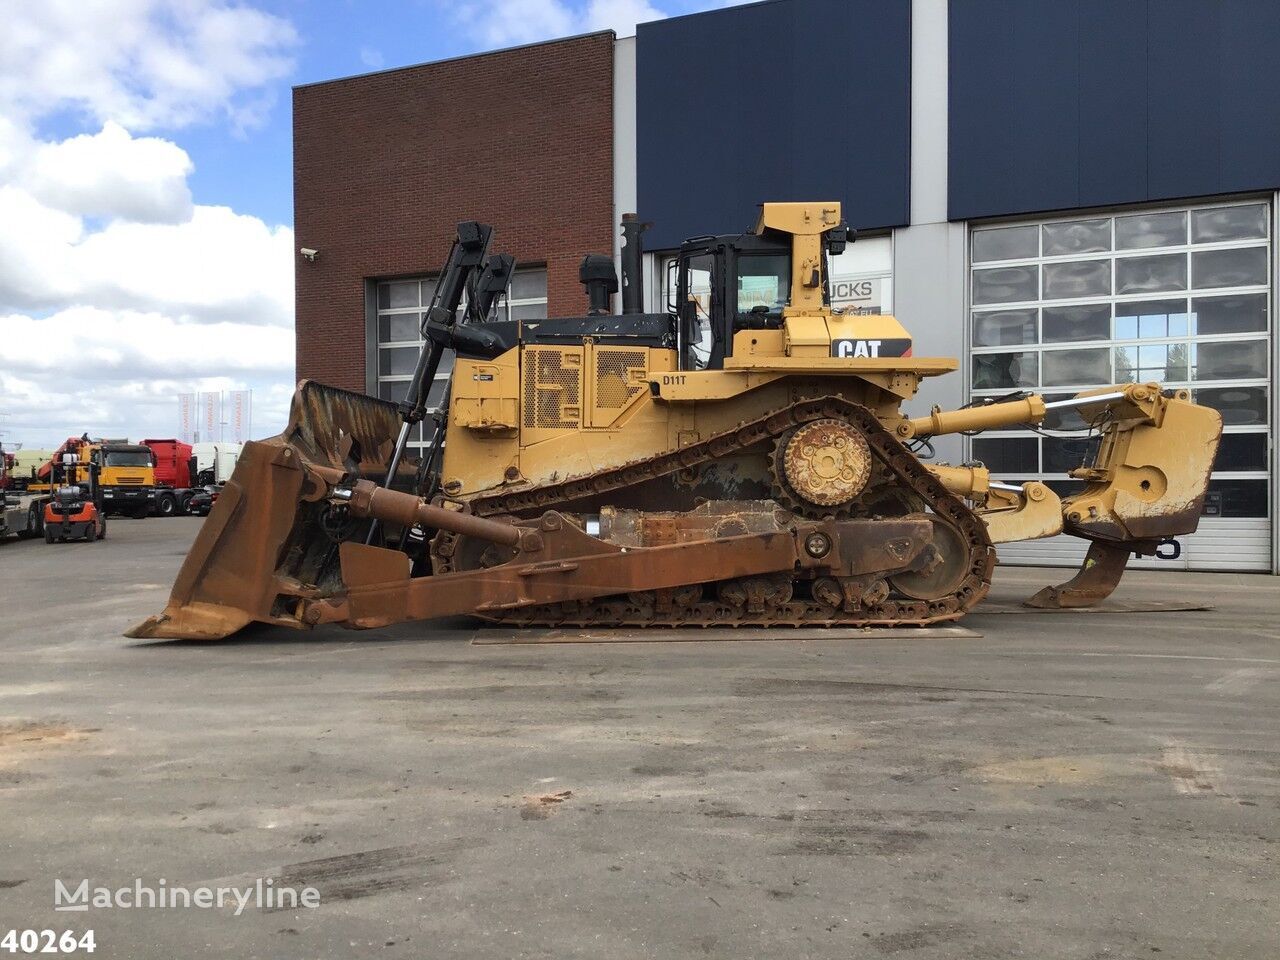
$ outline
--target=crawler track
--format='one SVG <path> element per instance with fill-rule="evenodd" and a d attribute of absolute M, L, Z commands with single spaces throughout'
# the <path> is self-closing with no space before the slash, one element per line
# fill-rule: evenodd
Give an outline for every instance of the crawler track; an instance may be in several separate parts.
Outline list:
<path fill-rule="evenodd" d="M 968 551 L 965 574 L 953 591 L 926 601 L 869 593 L 870 599 L 843 601 L 804 582 L 762 578 L 739 581 L 713 581 L 705 586 L 613 596 L 591 601 L 526 608 L 493 619 L 506 624 L 587 627 L 610 626 L 884 626 L 925 625 L 959 619 L 988 593 L 995 555 L 984 524 L 960 499 L 948 491 L 868 409 L 837 396 L 801 401 L 690 446 L 572 480 L 480 495 L 468 502 L 475 515 L 527 517 L 582 501 L 607 504 L 610 493 L 778 440 L 789 429 L 824 418 L 842 419 L 858 427 L 867 439 L 874 458 L 942 520 L 958 531 Z M 450 571 L 459 537 L 442 531 L 433 543 L 433 561 L 438 572 Z"/>

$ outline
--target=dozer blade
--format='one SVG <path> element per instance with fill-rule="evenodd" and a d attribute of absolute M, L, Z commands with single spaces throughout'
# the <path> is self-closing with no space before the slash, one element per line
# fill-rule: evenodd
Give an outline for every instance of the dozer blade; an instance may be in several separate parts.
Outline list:
<path fill-rule="evenodd" d="M 342 587 L 337 542 L 324 527 L 326 505 L 307 484 L 303 462 L 383 480 L 401 423 L 393 403 L 305 380 L 294 393 L 288 426 L 278 437 L 246 444 L 236 467 L 207 518 L 181 568 L 164 611 L 135 626 L 126 635 L 135 638 L 171 638 L 209 640 L 225 638 L 254 621 L 301 628 L 295 611 L 301 598 L 327 598 Z M 412 486 L 413 466 L 405 464 L 394 487 L 407 489 Z"/>

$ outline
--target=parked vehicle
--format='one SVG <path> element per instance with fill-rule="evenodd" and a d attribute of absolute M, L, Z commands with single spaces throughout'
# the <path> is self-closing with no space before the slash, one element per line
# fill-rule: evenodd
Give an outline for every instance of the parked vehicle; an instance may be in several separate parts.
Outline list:
<path fill-rule="evenodd" d="M 103 512 L 107 514 L 127 514 L 138 518 L 148 516 L 154 503 L 156 484 L 153 454 L 147 446 L 130 444 L 127 440 L 107 439 L 91 439 L 87 433 L 78 438 L 70 437 L 37 470 L 27 485 L 28 492 L 48 496 L 54 493 L 52 478 L 56 466 L 63 464 L 65 455 L 73 455 L 79 464 L 94 463 L 99 467 L 97 481 L 100 486 Z"/>
<path fill-rule="evenodd" d="M 197 469 L 192 445 L 176 439 L 144 439 L 141 443 L 149 448 L 154 456 L 157 486 L 153 507 L 153 514 L 163 517 L 184 515 L 188 513 L 191 499 L 200 490 L 195 481 Z"/>
<path fill-rule="evenodd" d="M 0 445 L 0 540 L 15 535 L 21 538 L 37 536 L 42 528 L 45 497 L 27 493 L 25 483 L 20 484 L 15 469 L 16 457 L 12 454 L 4 452 Z"/>
<path fill-rule="evenodd" d="M 29 449 L 25 447 L 7 454 L 11 461 L 8 465 L 9 481 L 9 489 L 16 491 L 25 491 L 30 483 L 36 482 L 36 478 L 39 467 L 48 461 L 54 454 L 54 450 L 44 449 Z"/>
<path fill-rule="evenodd" d="M 259 621 L 303 630 L 327 622 L 363 628 L 467 613 L 506 624 L 585 628 L 651 626 L 915 626 L 954 621 L 981 602 L 991 584 L 997 545 L 1067 533 L 1091 541 L 1082 569 L 1069 583 L 1043 589 L 1027 602 L 1042 609 L 1093 606 L 1113 592 L 1131 554 L 1150 555 L 1198 526 L 1222 427 L 1218 411 L 1194 404 L 1187 388 L 1128 382 L 1058 400 L 1028 393 L 910 418 L 900 408 L 926 378 L 958 369 L 956 358 L 919 356 L 908 330 L 893 316 L 849 313 L 830 304 L 827 259 L 851 242 L 837 202 L 764 203 L 754 232 L 687 240 L 671 268 L 676 293 L 668 313 L 642 313 L 639 220 L 623 219 L 623 315 L 609 314 L 610 296 L 620 288 L 611 257 L 588 255 L 579 269 L 589 303 L 587 315 L 509 324 L 490 321 L 515 261 L 487 253 L 491 226 L 462 222 L 424 324 L 427 335 L 400 405 L 303 380 L 284 434 L 247 445 L 235 473 L 235 489 L 191 548 L 164 611 L 130 630 L 130 637 L 215 639 Z M 1102 436 L 1091 464 L 1070 471 L 1081 483 L 1065 498 L 1044 482 L 1004 482 L 978 463 L 960 467 L 927 462 L 932 437 L 1036 425 L 1063 410 L 1074 410 Z M 437 427 L 419 461 L 407 447 L 428 406 L 429 387 L 443 358 L 455 359 Z"/>
<path fill-rule="evenodd" d="M 195 461 L 195 470 L 191 476 L 196 486 L 225 483 L 231 476 L 243 448 L 243 444 L 223 442 L 203 442 L 194 444 L 193 449 Z"/>
<path fill-rule="evenodd" d="M 95 461 L 80 462 L 76 454 L 66 453 L 61 463 L 54 464 L 49 477 L 54 490 L 44 503 L 43 530 L 46 543 L 80 540 L 91 542 L 104 539 L 106 535 L 106 520 L 103 504 L 104 493 L 98 478 L 103 467 Z"/>
<path fill-rule="evenodd" d="M 188 512 L 193 515 L 200 516 L 208 516 L 221 491 L 221 485 L 210 484 L 193 491 L 188 503 Z"/>

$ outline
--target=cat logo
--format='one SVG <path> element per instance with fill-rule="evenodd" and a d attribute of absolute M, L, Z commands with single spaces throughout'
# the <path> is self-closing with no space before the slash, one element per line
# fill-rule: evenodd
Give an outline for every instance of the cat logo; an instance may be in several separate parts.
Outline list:
<path fill-rule="evenodd" d="M 884 338 L 882 339 L 834 339 L 831 344 L 831 353 L 833 357 L 858 359 L 862 358 L 905 357 L 911 355 L 911 340 L 907 338 Z"/>

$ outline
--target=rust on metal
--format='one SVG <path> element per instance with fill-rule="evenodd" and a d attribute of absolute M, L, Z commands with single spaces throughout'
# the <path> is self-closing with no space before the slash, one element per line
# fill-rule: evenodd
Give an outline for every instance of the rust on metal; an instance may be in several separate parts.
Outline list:
<path fill-rule="evenodd" d="M 336 545 L 326 524 L 328 505 L 320 500 L 327 490 L 323 483 L 317 490 L 314 471 L 328 469 L 365 480 L 382 476 L 400 425 L 395 404 L 306 380 L 294 392 L 287 428 L 277 438 L 245 444 L 235 470 L 197 536 L 179 572 L 164 611 L 135 626 L 126 635 L 137 638 L 220 639 L 255 621 L 291 627 L 305 627 L 296 614 L 297 599 L 329 595 L 342 590 Z M 394 483 L 399 490 L 412 488 L 414 470 L 406 464 Z"/>
<path fill-rule="evenodd" d="M 842 573 L 856 568 L 864 551 L 857 527 L 836 520 L 801 523 L 792 530 L 745 535 L 718 541 L 696 540 L 643 548 L 626 548 L 588 535 L 554 510 L 535 521 L 520 521 L 520 528 L 540 531 L 536 549 L 521 548 L 514 560 L 491 568 L 413 578 L 400 552 L 357 544 L 342 545 L 343 576 L 348 588 L 342 596 L 305 601 L 301 618 L 309 624 L 339 622 L 367 626 L 385 625 L 399 619 L 425 619 L 476 612 L 493 613 L 641 591 L 680 589 L 697 582 L 770 580 L 768 575 L 789 574 L 794 570 Z M 815 534 L 827 538 L 831 548 L 815 558 L 802 545 Z"/>
<path fill-rule="evenodd" d="M 522 530 L 514 525 L 474 516 L 460 510 L 453 510 L 427 503 L 415 495 L 381 487 L 372 481 L 358 480 L 352 486 L 348 503 L 353 515 L 360 517 L 369 517 L 405 526 L 420 525 L 427 528 L 446 530 L 509 546 L 515 546 L 521 541 Z"/>
<path fill-rule="evenodd" d="M 778 441 L 793 428 L 826 418 L 850 423 L 865 437 L 877 468 L 896 489 L 911 491 L 910 501 L 937 516 L 937 521 L 956 531 L 962 546 L 953 552 L 950 571 L 959 571 L 948 593 L 935 589 L 929 599 L 893 599 L 882 575 L 865 584 L 851 584 L 847 593 L 857 601 L 831 603 L 832 590 L 822 591 L 825 579 L 833 581 L 835 594 L 845 595 L 844 582 L 864 575 L 847 574 L 803 583 L 805 591 L 763 613 L 747 609 L 745 589 L 704 591 L 675 605 L 655 591 L 632 591 L 630 595 L 486 614 L 491 619 L 520 625 L 591 626 L 606 623 L 622 626 L 659 626 L 763 624 L 784 626 L 843 625 L 859 626 L 922 625 L 958 619 L 988 593 L 995 556 L 987 530 L 975 513 L 950 491 L 866 408 L 838 396 L 798 402 L 706 440 L 585 477 L 518 490 L 484 492 L 468 502 L 477 515 L 521 516 L 548 504 L 581 502 L 683 469 L 696 469 L 717 459 Z M 440 573 L 460 571 L 454 561 L 459 538 L 446 532 L 438 535 L 433 545 L 433 564 Z M 923 551 L 910 562 L 887 565 L 886 572 L 907 572 L 917 560 L 928 567 L 930 555 Z M 888 518 L 869 518 L 863 537 Z"/>
<path fill-rule="evenodd" d="M 796 519 L 792 513 L 779 509 L 774 501 L 709 501 L 690 511 L 650 511 L 602 507 L 599 517 L 599 537 L 622 546 L 653 546 L 700 539 L 716 540 L 753 533 L 782 531 Z"/>
<path fill-rule="evenodd" d="M 833 507 L 847 504 L 860 494 L 866 486 L 871 474 L 872 456 L 866 439 L 856 427 L 844 420 L 829 418 L 807 423 L 792 430 L 775 447 L 776 473 L 784 479 L 787 492 L 810 506 Z"/>
<path fill-rule="evenodd" d="M 1024 602 L 1026 606 L 1045 609 L 1079 608 L 1093 606 L 1110 596 L 1118 584 L 1125 570 L 1129 556 L 1136 550 L 1143 553 L 1154 552 L 1155 544 L 1137 544 L 1126 542 L 1092 541 L 1079 571 L 1072 579 L 1060 585 L 1046 587 Z"/>
<path fill-rule="evenodd" d="M 889 581 L 895 589 L 906 596 L 916 600 L 935 600 L 948 596 L 962 583 L 967 573 L 968 549 L 960 530 L 933 516 L 926 519 L 930 526 L 930 555 L 927 563 L 918 568 L 892 576 Z"/>

